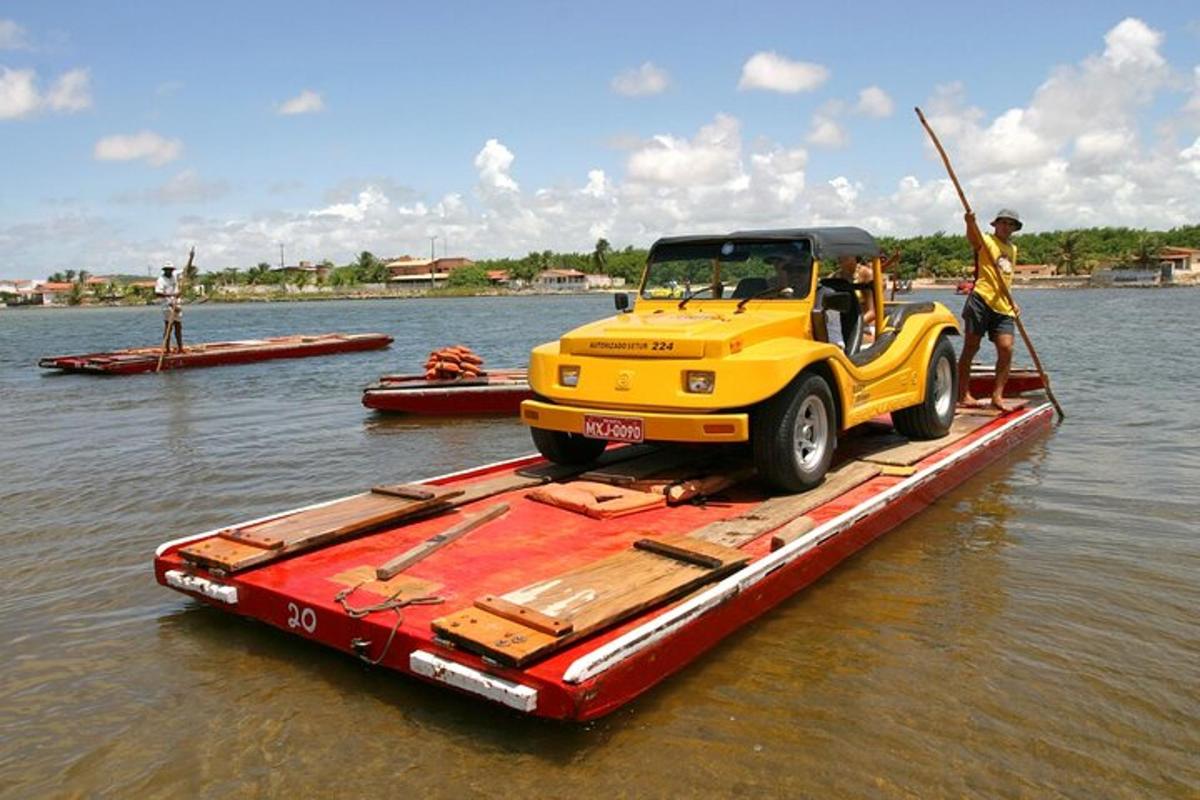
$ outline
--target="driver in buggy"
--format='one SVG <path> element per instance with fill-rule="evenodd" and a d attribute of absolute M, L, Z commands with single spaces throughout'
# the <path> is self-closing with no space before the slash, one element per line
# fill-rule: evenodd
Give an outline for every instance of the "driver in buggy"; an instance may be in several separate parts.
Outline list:
<path fill-rule="evenodd" d="M 775 275 L 773 279 L 773 288 L 777 290 L 782 297 L 803 297 L 807 295 L 811 281 L 812 259 L 800 254 L 781 254 L 768 256 L 764 260 L 775 268 Z"/>

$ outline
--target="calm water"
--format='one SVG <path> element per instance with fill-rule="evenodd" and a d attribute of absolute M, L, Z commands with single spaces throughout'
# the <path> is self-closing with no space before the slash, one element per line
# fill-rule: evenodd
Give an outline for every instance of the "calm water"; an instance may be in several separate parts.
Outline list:
<path fill-rule="evenodd" d="M 514 419 L 396 421 L 372 415 L 359 405 L 360 388 L 386 371 L 413 371 L 433 346 L 465 342 L 497 366 L 522 365 L 530 346 L 612 309 L 602 297 L 437 300 L 192 307 L 185 321 L 190 342 L 333 330 L 387 332 L 398 340 L 389 351 L 122 378 L 46 375 L 34 365 L 39 356 L 157 343 L 161 324 L 156 309 L 0 311 L 0 796 L 500 796 L 1039 797 L 1200 797 L 1200 446 L 1196 445 L 1200 352 L 1194 340 L 1197 291 L 1023 292 L 1026 321 L 1070 419 L 1051 435 L 986 471 L 631 706 L 586 727 L 530 720 L 406 679 L 201 605 L 153 583 L 150 558 L 160 541 L 390 482 L 414 479 L 528 452 L 528 435 Z"/>

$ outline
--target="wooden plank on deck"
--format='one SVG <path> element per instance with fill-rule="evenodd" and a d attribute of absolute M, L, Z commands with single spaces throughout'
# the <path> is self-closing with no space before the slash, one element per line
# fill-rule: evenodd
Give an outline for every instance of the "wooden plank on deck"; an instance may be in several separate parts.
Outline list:
<path fill-rule="evenodd" d="M 899 466 L 910 466 L 966 437 L 992 421 L 988 416 L 957 416 L 952 424 L 949 433 L 942 438 L 930 440 L 905 440 L 891 443 L 874 451 L 869 450 L 858 456 L 861 460 L 884 465 Z"/>
<path fill-rule="evenodd" d="M 462 489 L 428 486 L 429 496 L 424 500 L 373 492 L 357 495 L 314 509 L 303 511 L 255 524 L 227 529 L 220 534 L 223 538 L 268 549 L 290 552 L 315 546 L 323 542 L 344 537 L 389 523 L 444 505 L 447 500 L 462 493 Z"/>
<path fill-rule="evenodd" d="M 688 534 L 691 537 L 734 548 L 740 547 L 800 516 L 838 497 L 879 474 L 880 465 L 851 461 L 828 473 L 820 486 L 802 493 L 771 498 L 738 516 L 714 522 Z"/>
<path fill-rule="evenodd" d="M 465 648 L 513 666 L 524 665 L 592 632 L 606 628 L 645 609 L 678 597 L 739 568 L 749 561 L 749 555 L 743 554 L 719 568 L 712 569 L 670 557 L 632 548 L 547 580 L 505 593 L 499 597 L 509 611 L 502 616 L 478 607 L 458 611 L 433 621 L 432 626 L 437 634 Z M 514 607 L 527 609 L 543 622 L 536 626 L 517 622 L 511 612 Z M 546 620 L 570 627 L 568 634 L 556 635 L 547 632 Z"/>

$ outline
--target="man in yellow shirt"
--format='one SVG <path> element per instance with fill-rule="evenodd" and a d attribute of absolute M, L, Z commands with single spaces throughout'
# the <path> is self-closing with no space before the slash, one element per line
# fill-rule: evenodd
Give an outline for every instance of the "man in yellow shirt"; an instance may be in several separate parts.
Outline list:
<path fill-rule="evenodd" d="M 1003 402 L 1003 391 L 1009 374 L 1012 358 L 1016 315 L 1020 308 L 1009 302 L 1010 292 L 1003 291 L 997 281 L 1003 279 L 1005 288 L 1011 288 L 1018 250 L 1010 237 L 1023 226 L 1015 210 L 1001 209 L 992 222 L 993 234 L 981 234 L 971 212 L 965 218 L 968 239 L 980 264 L 973 289 L 968 296 L 963 312 L 965 339 L 958 366 L 959 403 L 968 406 L 978 406 L 984 404 L 972 396 L 969 389 L 970 368 L 985 332 L 996 346 L 995 380 L 990 405 L 1002 411 L 1007 409 Z"/>

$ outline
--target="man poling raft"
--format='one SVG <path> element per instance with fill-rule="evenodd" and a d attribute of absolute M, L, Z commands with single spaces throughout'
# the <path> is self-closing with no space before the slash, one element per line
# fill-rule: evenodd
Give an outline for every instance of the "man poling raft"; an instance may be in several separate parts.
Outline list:
<path fill-rule="evenodd" d="M 1020 317 L 1020 310 L 1013 300 L 991 247 L 987 245 L 976 225 L 974 215 L 945 151 L 936 135 L 919 108 L 914 108 L 918 118 L 930 137 L 942 160 L 966 213 L 966 223 L 968 227 L 968 237 L 976 249 L 981 269 L 990 271 L 998 297 L 1014 312 L 1012 317 L 1040 376 L 1047 396 L 1056 410 L 1060 421 L 1065 419 L 1065 413 L 1052 391 L 1049 378 L 1042 366 L 1039 357 Z M 998 381 L 1001 388 L 993 397 L 993 404 L 1004 410 L 1002 399 L 1002 382 Z M 997 217 L 997 221 L 1006 220 L 1010 223 L 1007 227 L 1013 228 L 1012 211 L 1007 218 L 1002 211 Z M 1021 223 L 1016 219 L 1014 227 L 1019 228 Z M 998 363 L 997 378 L 1001 377 Z"/>
<path fill-rule="evenodd" d="M 430 380 L 452 380 L 484 377 L 488 374 L 483 368 L 484 360 L 468 347 L 461 345 L 456 345 L 442 348 L 431 352 L 425 364 L 425 379 Z"/>
<path fill-rule="evenodd" d="M 181 275 L 174 275 L 174 265 L 169 261 L 164 263 L 162 274 L 156 281 L 155 295 L 163 299 L 164 330 L 161 351 L 155 371 L 161 370 L 165 356 L 169 354 L 171 333 L 174 332 L 177 354 L 182 355 L 184 351 L 182 321 L 182 309 L 183 281 L 193 266 L 195 251 L 194 245 L 189 252 L 188 261 Z"/>

